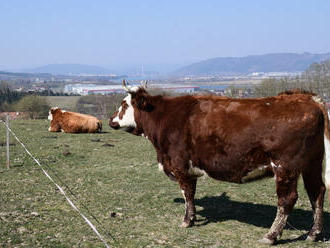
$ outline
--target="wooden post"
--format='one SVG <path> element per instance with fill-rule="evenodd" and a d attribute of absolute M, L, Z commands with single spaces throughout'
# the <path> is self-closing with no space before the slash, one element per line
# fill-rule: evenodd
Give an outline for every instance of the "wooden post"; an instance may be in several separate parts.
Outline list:
<path fill-rule="evenodd" d="M 9 130 L 10 129 L 6 128 L 7 132 L 6 131 L 7 135 L 6 134 L 7 138 L 6 141 L 7 153 L 7 169 L 11 168 L 10 167 L 10 163 L 9 150 Z M 6 122 L 8 128 L 9 126 L 9 116 L 7 113 L 6 118 Z"/>

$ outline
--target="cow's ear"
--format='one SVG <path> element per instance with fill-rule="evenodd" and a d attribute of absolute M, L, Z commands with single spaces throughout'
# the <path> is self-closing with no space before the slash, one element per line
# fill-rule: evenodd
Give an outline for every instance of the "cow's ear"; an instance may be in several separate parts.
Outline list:
<path fill-rule="evenodd" d="M 147 105 L 147 100 L 145 96 L 143 95 L 139 95 L 141 96 L 138 96 L 136 100 L 137 100 L 137 105 L 138 109 L 142 110 L 146 110 L 145 109 Z"/>
<path fill-rule="evenodd" d="M 138 109 L 149 112 L 153 109 L 153 107 L 149 101 L 149 98 L 147 96 L 143 95 L 140 95 L 136 98 L 137 104 Z"/>

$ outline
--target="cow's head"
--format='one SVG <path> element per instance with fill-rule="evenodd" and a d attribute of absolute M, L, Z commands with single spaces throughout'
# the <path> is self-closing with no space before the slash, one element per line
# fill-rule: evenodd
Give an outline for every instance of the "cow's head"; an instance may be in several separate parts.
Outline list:
<path fill-rule="evenodd" d="M 110 119 L 109 123 L 110 127 L 115 129 L 124 128 L 128 132 L 132 133 L 136 135 L 142 135 L 143 131 L 138 121 L 141 113 L 141 111 L 148 111 L 150 108 L 146 102 L 146 98 L 149 96 L 146 90 L 146 83 L 140 86 L 136 86 L 132 87 L 127 86 L 125 80 L 123 80 L 123 86 L 128 94 L 123 100 L 118 110 L 114 112 Z"/>
<path fill-rule="evenodd" d="M 63 112 L 62 111 L 60 108 L 56 107 L 52 107 L 49 111 L 48 120 L 53 120 L 53 115 L 54 115 L 59 112 Z"/>

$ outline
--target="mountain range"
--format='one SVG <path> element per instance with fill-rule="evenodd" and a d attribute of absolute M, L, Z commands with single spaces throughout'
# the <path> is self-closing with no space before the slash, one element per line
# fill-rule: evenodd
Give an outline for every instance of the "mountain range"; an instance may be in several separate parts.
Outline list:
<path fill-rule="evenodd" d="M 330 53 L 317 54 L 307 53 L 271 53 L 273 54 L 257 55 L 253 55 L 242 57 L 218 57 L 205 60 L 182 67 L 169 74 L 179 76 L 184 76 L 188 75 L 192 76 L 215 75 L 226 75 L 247 74 L 255 72 L 300 72 L 305 70 L 313 63 L 318 63 L 325 60 L 330 60 Z M 28 73 L 47 73 L 55 75 L 79 75 L 86 74 L 103 75 L 116 74 L 116 71 L 105 68 L 100 66 L 79 64 L 49 64 L 47 65 L 31 69 L 18 70 L 21 72 Z"/>
<path fill-rule="evenodd" d="M 312 63 L 318 63 L 322 61 L 330 59 L 330 53 L 318 54 L 304 53 L 300 54 L 296 53 L 272 53 L 274 54 L 254 55 L 243 57 L 220 57 L 209 59 L 188 65 L 179 69 L 174 72 L 175 75 L 216 75 L 239 74 L 245 74 L 255 72 L 298 72 L 306 70 Z"/>
<path fill-rule="evenodd" d="M 24 72 L 33 73 L 48 73 L 56 75 L 69 75 L 88 74 L 102 75 L 109 74 L 114 74 L 114 72 L 106 68 L 105 68 L 98 66 L 91 65 L 77 64 L 49 64 L 47 65 L 31 69 L 27 69 L 23 70 Z"/>

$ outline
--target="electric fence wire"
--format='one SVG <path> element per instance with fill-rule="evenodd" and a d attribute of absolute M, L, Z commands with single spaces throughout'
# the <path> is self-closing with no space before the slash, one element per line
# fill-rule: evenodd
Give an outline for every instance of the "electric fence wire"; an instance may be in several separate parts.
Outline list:
<path fill-rule="evenodd" d="M 20 144 L 27 153 L 37 164 L 42 171 L 46 176 L 57 188 L 66 199 L 72 208 L 81 216 L 94 232 L 107 248 L 111 248 L 110 247 L 107 243 L 103 237 L 92 223 L 76 206 L 67 195 L 65 192 L 54 180 L 43 167 L 40 163 L 30 152 L 11 129 L 4 121 L 0 120 L 3 123 L 13 136 Z M 85 209 L 92 218 L 101 226 L 102 226 L 100 222 L 89 210 L 86 205 L 80 202 L 79 200 L 72 191 L 67 185 L 67 184 L 63 182 L 57 174 L 50 166 L 46 165 L 47 168 L 54 172 L 55 175 L 62 185 L 64 185 L 68 191 Z M 108 232 L 104 231 L 103 227 L 101 228 L 104 232 L 105 233 L 114 240 L 115 240 L 113 236 Z"/>

